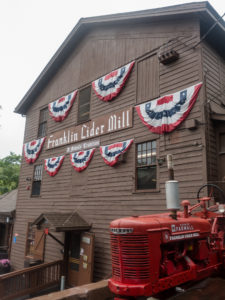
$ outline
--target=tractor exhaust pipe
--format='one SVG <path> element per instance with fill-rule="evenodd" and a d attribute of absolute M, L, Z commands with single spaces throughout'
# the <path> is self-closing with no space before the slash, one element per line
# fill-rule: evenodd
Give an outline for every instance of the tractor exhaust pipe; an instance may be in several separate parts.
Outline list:
<path fill-rule="evenodd" d="M 179 192 L 178 181 L 174 180 L 174 176 L 173 161 L 172 154 L 168 154 L 167 157 L 168 177 L 169 177 L 165 184 L 166 193 L 166 197 L 167 209 L 171 211 L 171 215 L 170 213 L 171 218 L 176 220 L 177 218 L 177 210 L 181 209 L 180 208 Z"/>

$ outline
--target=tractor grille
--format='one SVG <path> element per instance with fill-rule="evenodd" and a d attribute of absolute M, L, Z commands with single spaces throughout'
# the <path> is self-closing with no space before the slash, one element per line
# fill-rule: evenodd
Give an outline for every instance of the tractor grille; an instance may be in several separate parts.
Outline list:
<path fill-rule="evenodd" d="M 148 235 L 131 235 L 133 234 L 118 235 L 111 233 L 111 239 L 112 261 L 112 273 L 114 278 L 119 281 L 125 282 L 148 282 L 150 278 L 150 261 L 149 248 Z"/>

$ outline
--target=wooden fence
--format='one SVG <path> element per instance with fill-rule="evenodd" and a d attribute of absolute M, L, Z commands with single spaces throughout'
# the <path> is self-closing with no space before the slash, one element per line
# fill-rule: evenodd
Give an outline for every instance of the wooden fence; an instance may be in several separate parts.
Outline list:
<path fill-rule="evenodd" d="M 0 300 L 14 300 L 19 297 L 32 294 L 42 290 L 49 287 L 54 286 L 60 283 L 60 278 L 62 274 L 62 260 L 58 260 L 50 263 L 46 263 L 31 267 L 16 271 L 5 274 L 0 276 Z"/>

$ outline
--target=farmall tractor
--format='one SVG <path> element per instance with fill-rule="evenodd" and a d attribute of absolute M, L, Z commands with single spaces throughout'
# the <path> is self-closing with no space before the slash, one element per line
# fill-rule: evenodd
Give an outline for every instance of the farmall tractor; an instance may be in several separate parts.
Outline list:
<path fill-rule="evenodd" d="M 221 274 L 225 275 L 225 205 L 217 203 L 209 204 L 214 200 L 210 197 L 199 198 L 200 191 L 209 185 L 205 185 L 200 188 L 197 195 L 197 204 L 193 206 L 186 200 L 182 202 L 183 210 L 179 211 L 178 182 L 173 180 L 166 182 L 166 194 L 168 213 L 122 218 L 111 222 L 110 226 L 111 236 L 112 268 L 112 277 L 109 281 L 109 287 L 115 296 L 114 300 L 135 299 L 146 299 L 162 292 L 191 281 L 197 281 L 215 274 Z"/>

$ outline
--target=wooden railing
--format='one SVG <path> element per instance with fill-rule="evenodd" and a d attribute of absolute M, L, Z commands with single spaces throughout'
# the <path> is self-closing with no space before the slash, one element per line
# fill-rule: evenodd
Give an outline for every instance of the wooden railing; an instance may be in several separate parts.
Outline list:
<path fill-rule="evenodd" d="M 62 273 L 62 260 L 58 260 L 50 263 L 46 263 L 31 267 L 16 271 L 5 274 L 0 276 L 0 299 L 3 300 L 17 299 L 19 297 L 35 293 L 49 287 L 59 284 Z"/>

